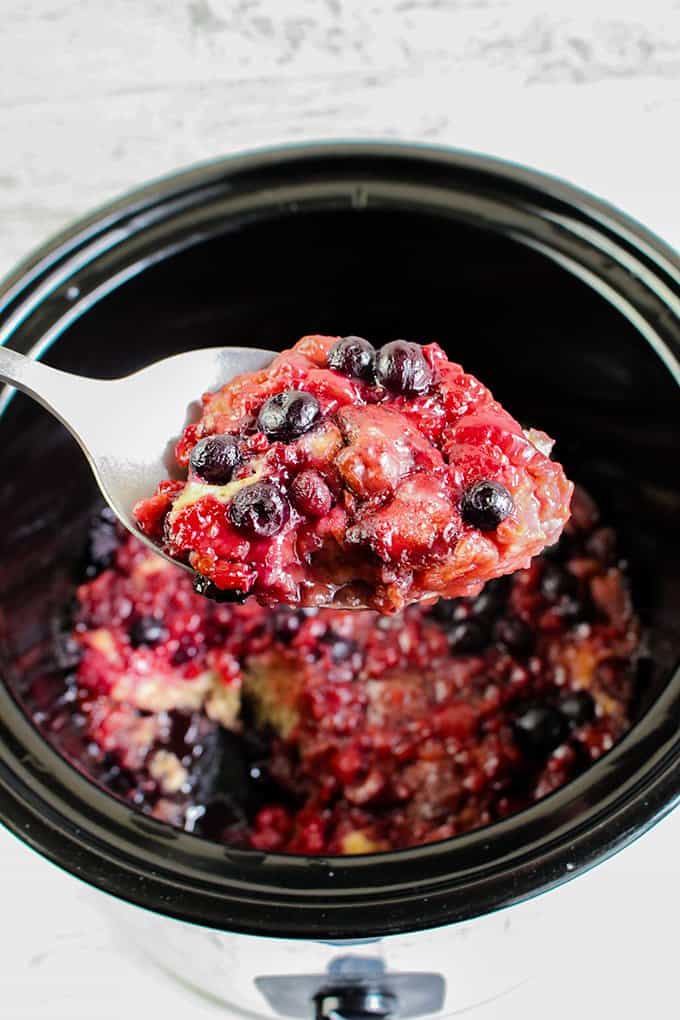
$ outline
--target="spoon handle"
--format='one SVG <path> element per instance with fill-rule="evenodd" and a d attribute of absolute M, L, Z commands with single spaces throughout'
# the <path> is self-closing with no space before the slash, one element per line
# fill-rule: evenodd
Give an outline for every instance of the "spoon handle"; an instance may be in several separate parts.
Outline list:
<path fill-rule="evenodd" d="M 0 345 L 0 381 L 15 387 L 38 402 L 58 419 L 79 439 L 79 425 L 86 423 L 88 405 L 97 400 L 99 381 L 66 373 Z"/>

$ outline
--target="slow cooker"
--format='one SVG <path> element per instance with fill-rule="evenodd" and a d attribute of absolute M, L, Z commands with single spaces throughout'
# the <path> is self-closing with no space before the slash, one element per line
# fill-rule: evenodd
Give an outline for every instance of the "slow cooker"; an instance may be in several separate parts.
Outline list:
<path fill-rule="evenodd" d="M 680 260 L 662 241 L 608 205 L 556 179 L 477 155 L 414 146 L 352 143 L 269 149 L 190 169 L 135 191 L 73 226 L 19 266 L 0 290 L 0 341 L 61 368 L 104 378 L 121 375 L 153 360 L 196 346 L 244 344 L 279 349 L 304 332 L 361 333 L 379 343 L 397 336 L 434 338 L 525 418 L 560 438 L 556 452 L 574 478 L 588 486 L 618 528 L 630 563 L 647 645 L 634 725 L 623 739 L 579 778 L 518 815 L 454 839 L 409 850 L 352 857 L 307 857 L 229 849 L 147 818 L 100 789 L 53 751 L 21 709 L 19 658 L 46 635 L 68 592 L 97 490 L 83 457 L 68 433 L 35 403 L 6 390 L 0 406 L 0 563 L 0 810 L 4 823 L 30 846 L 110 897 L 101 897 L 168 972 L 249 1017 L 403 1017 L 452 1013 L 515 985 L 544 938 L 542 895 L 620 850 L 672 809 L 680 792 L 680 660 L 679 425 Z"/>

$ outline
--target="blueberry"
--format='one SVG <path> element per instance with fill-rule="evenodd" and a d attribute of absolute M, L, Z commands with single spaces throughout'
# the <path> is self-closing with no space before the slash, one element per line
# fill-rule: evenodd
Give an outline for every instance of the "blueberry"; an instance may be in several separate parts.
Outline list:
<path fill-rule="evenodd" d="M 460 653 L 473 653 L 482 651 L 488 643 L 488 631 L 480 620 L 466 619 L 454 624 L 448 632 L 449 645 L 453 651 Z"/>
<path fill-rule="evenodd" d="M 379 384 L 394 393 L 411 396 L 426 392 L 432 381 L 432 372 L 419 345 L 402 340 L 397 340 L 383 346 L 377 353 L 375 375 Z"/>
<path fill-rule="evenodd" d="M 120 542 L 117 519 L 114 513 L 109 507 L 105 505 L 92 520 L 88 535 L 85 556 L 86 566 L 85 573 L 88 578 L 94 577 L 112 564 L 116 550 Z"/>
<path fill-rule="evenodd" d="M 544 566 L 540 582 L 540 591 L 548 601 L 555 602 L 563 596 L 575 596 L 578 591 L 578 583 L 573 574 L 554 563 L 548 561 Z"/>
<path fill-rule="evenodd" d="M 129 631 L 130 642 L 135 648 L 141 645 L 154 646 L 167 638 L 167 631 L 162 621 L 154 616 L 150 615 L 146 616 L 137 617 L 132 624 Z"/>
<path fill-rule="evenodd" d="M 271 537 L 279 532 L 289 519 L 290 509 L 287 500 L 273 484 L 266 482 L 257 482 L 240 490 L 234 498 L 229 507 L 229 518 L 234 526 L 254 537 L 261 538 Z"/>
<path fill-rule="evenodd" d="M 218 795 L 207 803 L 203 805 L 196 805 L 196 809 L 192 815 L 192 826 L 190 831 L 212 841 L 232 843 L 239 830 L 245 828 L 245 820 L 243 812 L 235 798 L 231 797 L 228 793 Z"/>
<path fill-rule="evenodd" d="M 514 721 L 514 730 L 518 741 L 528 752 L 539 753 L 548 753 L 555 749 L 562 741 L 565 735 L 566 727 L 562 716 L 558 710 L 548 705 L 535 705 L 527 707 Z"/>
<path fill-rule="evenodd" d="M 178 666 L 184 665 L 198 656 L 199 650 L 192 636 L 188 634 L 185 634 L 180 637 L 178 646 L 174 653 L 171 660 L 173 665 Z"/>
<path fill-rule="evenodd" d="M 280 642 L 286 644 L 290 643 L 300 629 L 301 621 L 300 615 L 293 610 L 285 607 L 280 607 L 273 611 L 272 625 L 274 638 Z"/>
<path fill-rule="evenodd" d="M 616 534 L 612 528 L 602 527 L 595 530 L 588 539 L 586 543 L 586 549 L 589 554 L 599 560 L 603 563 L 608 564 L 614 561 L 616 553 Z"/>
<path fill-rule="evenodd" d="M 270 397 L 262 406 L 257 417 L 257 428 L 272 439 L 285 441 L 293 439 L 309 430 L 317 421 L 321 413 L 319 404 L 314 396 L 305 392 L 291 389 Z"/>
<path fill-rule="evenodd" d="M 221 589 L 206 577 L 198 573 L 194 578 L 192 583 L 194 591 L 198 594 L 202 595 L 217 603 L 241 603 L 245 601 L 248 594 L 238 590 L 226 589 Z"/>
<path fill-rule="evenodd" d="M 512 497 L 507 489 L 499 483 L 489 480 L 480 480 L 468 488 L 463 494 L 461 502 L 461 512 L 463 519 L 466 523 L 483 531 L 492 531 L 514 511 L 514 503 Z"/>
<path fill-rule="evenodd" d="M 326 633 L 322 639 L 329 647 L 332 660 L 336 662 L 348 661 L 359 654 L 359 645 L 352 639 L 342 637 L 331 630 Z"/>
<path fill-rule="evenodd" d="M 190 457 L 191 470 L 203 480 L 212 484 L 226 484 L 231 478 L 234 470 L 242 460 L 237 439 L 233 435 L 222 434 L 208 436 L 202 439 L 193 447 Z"/>
<path fill-rule="evenodd" d="M 471 611 L 473 616 L 482 616 L 493 615 L 499 612 L 505 604 L 507 598 L 509 585 L 508 578 L 502 577 L 487 582 L 483 590 L 471 603 Z"/>
<path fill-rule="evenodd" d="M 511 652 L 518 654 L 527 654 L 531 649 L 534 642 L 534 636 L 530 627 L 519 617 L 513 616 L 512 617 L 502 618 L 497 621 L 494 627 L 493 635 L 496 642 L 502 645 Z"/>
<path fill-rule="evenodd" d="M 101 764 L 103 769 L 97 780 L 109 790 L 120 797 L 127 797 L 136 784 L 135 778 L 133 774 L 113 761 L 106 755 L 104 760 Z"/>
<path fill-rule="evenodd" d="M 456 617 L 455 613 L 458 606 L 462 604 L 462 601 L 458 599 L 449 599 L 441 598 L 427 611 L 428 615 L 440 624 L 444 626 L 450 626 Z"/>
<path fill-rule="evenodd" d="M 365 339 L 355 336 L 347 336 L 338 341 L 329 352 L 327 360 L 328 368 L 349 377 L 359 378 L 369 382 L 374 381 L 376 354 L 374 347 Z"/>
<path fill-rule="evenodd" d="M 73 638 L 69 633 L 60 632 L 55 638 L 54 649 L 55 661 L 58 668 L 65 671 L 70 670 L 78 665 L 82 657 L 82 648 L 78 641 Z"/>
<path fill-rule="evenodd" d="M 595 706 L 593 698 L 587 690 L 577 690 L 565 695 L 560 701 L 558 706 L 561 713 L 568 723 L 575 726 L 580 726 L 592 720 L 595 714 Z"/>

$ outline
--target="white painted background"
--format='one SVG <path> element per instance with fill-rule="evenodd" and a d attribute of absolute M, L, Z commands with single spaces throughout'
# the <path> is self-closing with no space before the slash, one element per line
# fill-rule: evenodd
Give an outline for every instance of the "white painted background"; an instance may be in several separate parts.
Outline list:
<path fill-rule="evenodd" d="M 255 145 L 310 138 L 406 138 L 482 150 L 559 174 L 611 200 L 680 247 L 680 0 L 242 0 L 0 0 L 0 275 L 29 249 L 82 213 L 140 182 L 190 163 Z M 566 908 L 574 949 L 550 971 L 498 1002 L 471 1011 L 474 1020 L 676 1019 L 677 917 L 680 906 L 680 817 L 678 813 L 618 858 L 551 896 Z M 164 979 L 104 921 L 88 891 L 0 831 L 0 1017 L 7 1020 L 135 1020 L 149 1015 L 166 1020 L 201 1020 L 220 1015 Z"/>

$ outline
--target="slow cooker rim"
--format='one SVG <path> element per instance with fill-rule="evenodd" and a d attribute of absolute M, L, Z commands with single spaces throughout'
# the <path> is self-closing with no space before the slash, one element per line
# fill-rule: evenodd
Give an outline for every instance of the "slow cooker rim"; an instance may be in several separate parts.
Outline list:
<path fill-rule="evenodd" d="M 196 189 L 203 189 L 222 180 L 226 176 L 273 164 L 308 163 L 318 158 L 343 159 L 386 159 L 395 162 L 435 163 L 440 166 L 483 173 L 561 201 L 600 224 L 603 230 L 613 229 L 620 239 L 632 241 L 638 252 L 653 260 L 661 273 L 671 272 L 675 283 L 680 282 L 680 253 L 663 238 L 640 221 L 603 198 L 558 176 L 518 162 L 475 151 L 415 141 L 355 139 L 347 140 L 320 139 L 303 143 L 283 143 L 250 148 L 225 156 L 200 161 L 149 180 L 105 202 L 78 218 L 34 248 L 0 279 L 0 316 L 19 297 L 22 291 L 69 256 L 77 246 L 89 243 L 93 238 L 131 216 L 140 215 L 157 203 Z"/>
<path fill-rule="evenodd" d="M 570 205 L 578 201 L 588 216 L 604 217 L 607 231 L 618 223 L 631 244 L 630 231 L 642 242 L 646 260 L 659 258 L 658 272 L 667 277 L 668 267 L 680 270 L 680 261 L 674 252 L 652 234 L 610 206 L 561 181 L 496 159 L 439 148 L 379 143 L 323 143 L 319 145 L 269 148 L 212 162 L 151 183 L 104 207 L 60 235 L 26 260 L 0 287 L 0 309 L 3 297 L 10 312 L 79 246 L 89 244 L 94 236 L 143 208 L 167 201 L 186 191 L 189 180 L 200 193 L 237 166 L 238 172 L 274 163 L 283 156 L 286 162 L 324 157 L 405 158 L 408 162 L 434 160 L 444 165 L 501 177 L 555 196 Z M 9 826 L 34 847 L 75 873 L 82 872 L 89 882 L 127 899 L 186 920 L 221 927 L 227 919 L 225 913 L 211 917 L 201 914 L 196 892 L 188 893 L 179 904 L 172 881 L 151 876 L 115 882 L 101 870 L 101 861 L 94 850 L 87 848 L 88 862 L 69 867 L 65 841 L 69 841 L 72 852 L 78 843 L 77 834 L 61 832 L 61 852 L 57 850 L 53 837 L 58 830 L 39 812 L 29 808 L 30 793 L 21 804 L 4 765 L 0 773 L 3 815 L 9 810 L 15 814 Z M 583 833 L 578 840 L 582 859 L 564 875 L 551 855 L 545 855 L 532 877 L 530 890 L 518 891 L 515 873 L 503 894 L 474 913 L 480 913 L 532 896 L 586 869 L 625 845 L 669 811 L 678 792 L 678 764 L 680 749 L 677 743 L 643 789 L 637 789 L 636 802 L 609 818 L 609 838 L 595 849 Z M 372 920 L 368 919 L 366 902 L 343 906 L 343 920 L 296 918 L 293 923 L 268 916 L 265 904 L 257 906 L 258 917 L 233 916 L 227 921 L 232 930 L 289 937 L 364 937 L 389 931 L 407 931 L 463 919 L 449 904 L 442 914 L 441 895 L 431 897 L 418 918 L 381 918 L 379 904 L 372 908 Z M 319 881 L 323 869 L 332 875 L 344 867 L 337 859 L 299 858 L 306 868 L 315 868 L 314 881 Z M 348 870 L 366 866 L 377 878 L 383 856 L 395 858 L 395 854 L 354 858 Z M 442 854 L 453 840 L 427 848 L 396 852 L 403 855 L 426 851 L 421 858 Z M 269 855 L 270 867 L 287 865 L 285 855 Z M 76 772 L 80 782 L 95 790 L 94 784 Z M 113 797 L 97 790 L 97 794 L 113 802 Z M 79 859 L 86 851 L 82 844 L 76 853 Z M 476 830 L 481 837 L 487 830 Z"/>

